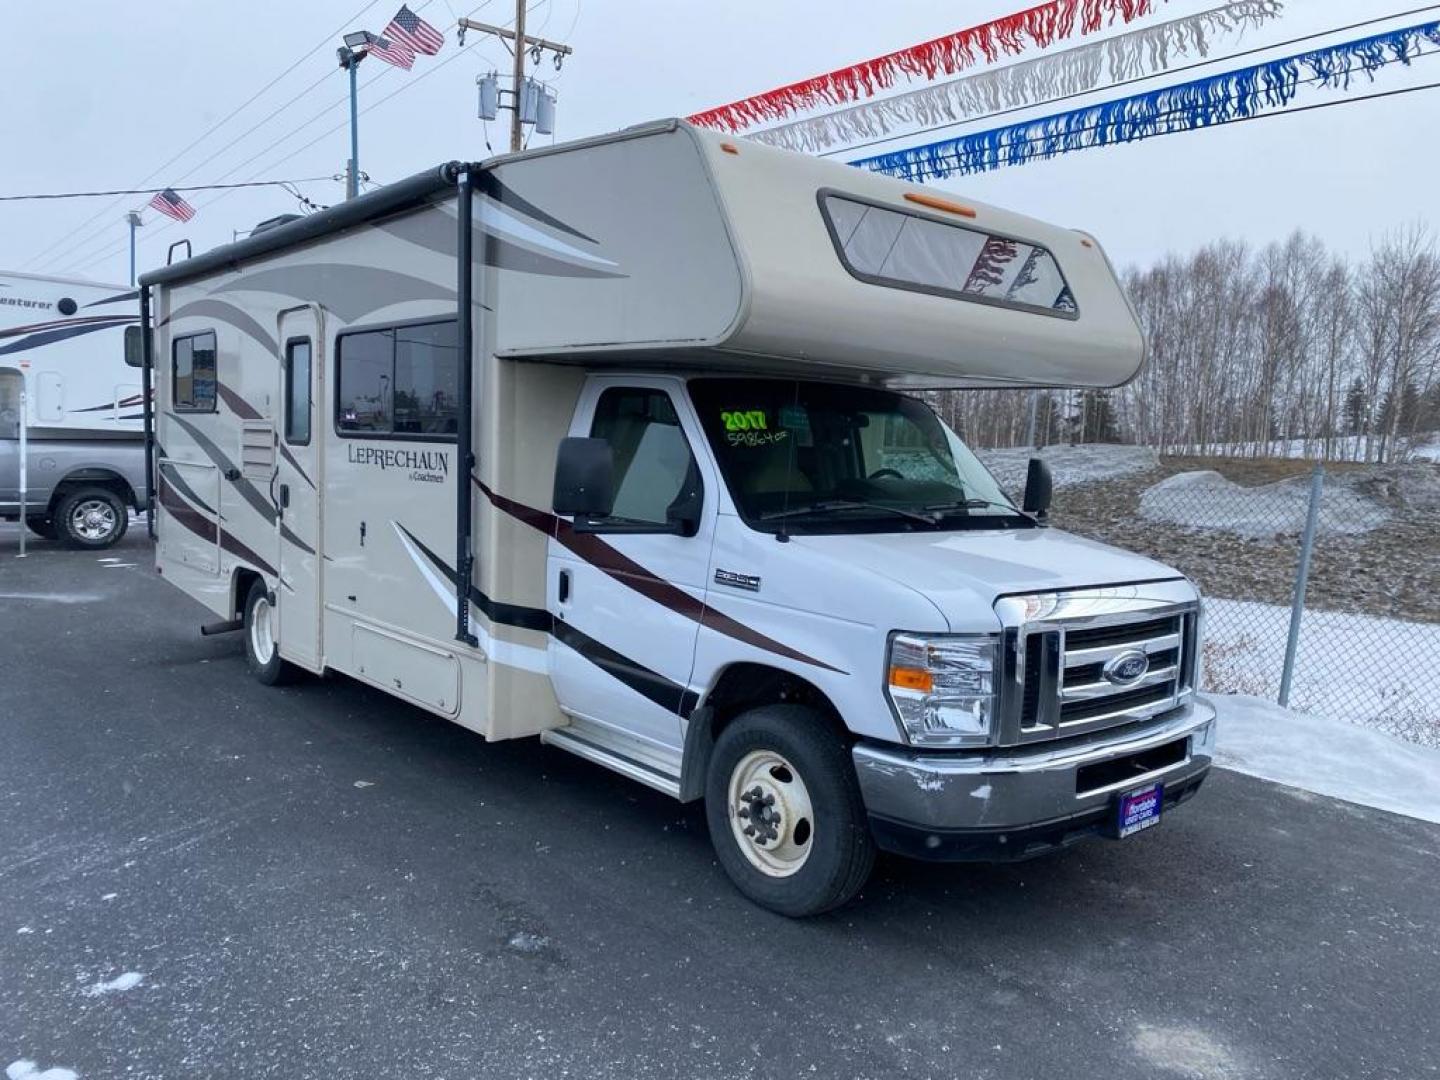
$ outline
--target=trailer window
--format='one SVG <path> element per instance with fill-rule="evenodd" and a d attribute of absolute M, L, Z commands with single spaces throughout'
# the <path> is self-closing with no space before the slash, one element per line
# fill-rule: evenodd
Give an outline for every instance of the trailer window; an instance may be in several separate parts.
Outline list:
<path fill-rule="evenodd" d="M 458 338 L 454 319 L 359 331 L 340 335 L 337 341 L 337 396 L 336 429 L 341 434 L 360 437 L 383 437 L 426 440 L 453 440 L 457 429 Z"/>
<path fill-rule="evenodd" d="M 869 283 L 1065 317 L 1075 317 L 1076 307 L 1072 292 L 1052 253 L 1040 245 L 838 195 L 821 195 L 821 210 L 841 261 L 852 275 Z"/>
<path fill-rule="evenodd" d="M 309 338 L 291 339 L 286 343 L 285 366 L 285 412 L 284 421 L 286 442 L 292 445 L 308 445 L 311 437 L 311 363 L 312 347 Z"/>
<path fill-rule="evenodd" d="M 212 330 L 200 333 L 178 337 L 172 341 L 172 397 L 174 408 L 179 412 L 216 412 L 216 371 L 217 367 L 216 336 Z"/>
<path fill-rule="evenodd" d="M 591 431 L 592 437 L 605 439 L 613 449 L 615 496 L 611 515 L 633 522 L 651 523 L 661 528 L 679 517 L 696 518 L 702 496 L 698 467 L 681 428 L 679 418 L 667 392 L 641 388 L 613 388 L 605 390 L 598 401 Z"/>

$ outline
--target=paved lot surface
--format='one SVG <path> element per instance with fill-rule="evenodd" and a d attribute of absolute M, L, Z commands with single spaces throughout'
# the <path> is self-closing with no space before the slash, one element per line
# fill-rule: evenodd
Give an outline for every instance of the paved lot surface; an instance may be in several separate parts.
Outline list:
<path fill-rule="evenodd" d="M 830 917 L 794 923 L 755 909 L 731 890 L 711 856 L 701 813 L 534 742 L 492 744 L 340 677 L 273 691 L 247 678 L 237 636 L 201 639 L 202 610 L 154 575 L 143 530 L 101 556 L 38 545 L 17 562 L 15 527 L 0 525 L 0 1067 L 15 1077 L 60 1066 L 89 1077 L 474 1078 L 610 1077 L 1405 1078 L 1440 1076 L 1440 828 L 1224 773 L 1157 830 L 1124 844 L 1097 843 L 1021 867 L 937 867 L 887 860 L 857 903 Z"/>

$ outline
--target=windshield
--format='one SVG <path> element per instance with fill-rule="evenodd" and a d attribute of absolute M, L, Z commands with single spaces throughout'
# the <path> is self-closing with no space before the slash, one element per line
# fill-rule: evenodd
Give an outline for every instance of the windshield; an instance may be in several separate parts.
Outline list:
<path fill-rule="evenodd" d="M 1033 522 L 1019 512 L 972 453 L 921 401 L 894 392 L 874 388 L 792 380 L 701 378 L 690 382 L 691 395 L 741 517 L 757 529 L 793 532 L 857 532 L 1029 527 Z"/>

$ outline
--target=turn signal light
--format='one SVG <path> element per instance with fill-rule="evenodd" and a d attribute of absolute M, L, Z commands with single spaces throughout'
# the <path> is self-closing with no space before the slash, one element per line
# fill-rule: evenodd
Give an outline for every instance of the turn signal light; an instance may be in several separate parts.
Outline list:
<path fill-rule="evenodd" d="M 933 690 L 934 682 L 932 673 L 926 670 L 896 666 L 891 666 L 889 676 L 889 682 L 891 686 L 907 690 L 929 693 Z"/>

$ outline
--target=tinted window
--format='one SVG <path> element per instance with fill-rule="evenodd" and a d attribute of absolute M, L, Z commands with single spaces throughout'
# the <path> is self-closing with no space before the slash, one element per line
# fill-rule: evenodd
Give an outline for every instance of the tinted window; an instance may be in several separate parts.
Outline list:
<path fill-rule="evenodd" d="M 360 435 L 381 435 L 410 438 L 453 438 L 457 428 L 457 403 L 455 393 L 458 376 L 458 351 L 456 323 L 447 321 L 364 331 L 342 335 L 337 343 L 338 394 L 336 424 L 339 432 Z"/>
<path fill-rule="evenodd" d="M 1061 314 L 1074 313 L 1075 301 L 1053 255 L 1042 246 L 828 194 L 821 203 L 840 257 L 850 273 L 875 283 Z"/>
<path fill-rule="evenodd" d="M 681 507 L 700 498 L 699 474 L 670 397 L 664 391 L 614 388 L 604 391 L 598 403 L 590 435 L 608 441 L 614 453 L 615 497 L 612 516 L 664 526 Z"/>
<path fill-rule="evenodd" d="M 172 343 L 172 390 L 173 404 L 177 411 L 196 412 L 213 412 L 216 408 L 216 338 L 214 332 L 207 332 L 175 338 Z"/>
<path fill-rule="evenodd" d="M 288 443 L 301 445 L 310 443 L 311 419 L 311 342 L 307 339 L 297 339 L 286 343 L 285 387 L 285 438 Z"/>

